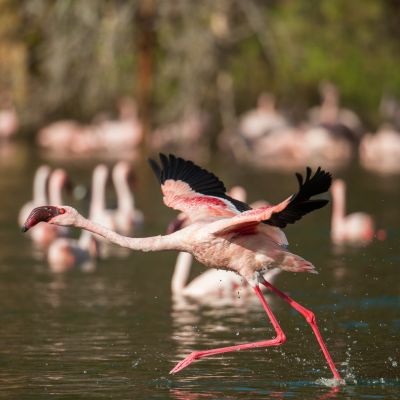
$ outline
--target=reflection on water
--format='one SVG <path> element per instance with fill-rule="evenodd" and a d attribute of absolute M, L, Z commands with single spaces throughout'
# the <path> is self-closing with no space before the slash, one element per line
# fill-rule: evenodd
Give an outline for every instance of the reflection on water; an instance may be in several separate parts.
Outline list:
<path fill-rule="evenodd" d="M 98 261 L 96 270 L 88 274 L 76 269 L 65 274 L 52 274 L 43 256 L 37 258 L 29 240 L 21 235 L 16 224 L 19 207 L 31 196 L 31 177 L 42 160 L 27 156 L 23 147 L 16 146 L 14 154 L 7 163 L 0 162 L 0 335 L 0 389 L 5 398 L 42 398 L 48 395 L 76 397 L 111 398 L 233 399 L 240 398 L 355 398 L 397 398 L 400 389 L 399 310 L 400 303 L 398 271 L 400 260 L 398 240 L 400 184 L 397 178 L 381 178 L 353 169 L 346 172 L 353 191 L 349 206 L 372 212 L 388 232 L 388 239 L 361 249 L 346 249 L 338 254 L 334 253 L 329 240 L 329 209 L 323 210 L 286 230 L 292 250 L 313 262 L 320 273 L 316 275 L 281 273 L 275 285 L 315 312 L 324 340 L 348 385 L 330 388 L 330 372 L 311 330 L 302 317 L 275 296 L 268 296 L 268 300 L 288 339 L 284 346 L 225 354 L 196 362 L 173 377 L 167 373 L 175 364 L 192 351 L 271 338 L 274 332 L 255 296 L 239 304 L 189 301 L 172 302 L 170 282 L 176 255 L 172 253 L 147 254 L 139 253 L 112 254 Z M 228 167 L 222 162 L 212 168 L 230 185 L 237 183 L 249 187 L 249 197 L 280 200 L 292 190 L 295 183 L 291 175 Z M 173 213 L 162 205 L 159 189 L 146 164 L 138 164 L 138 188 L 137 203 L 147 218 L 143 235 L 163 233 Z M 60 166 L 66 168 L 76 184 L 88 186 L 93 163 L 86 161 L 76 164 L 66 162 Z M 84 202 L 78 208 L 86 211 Z M 203 270 L 195 266 L 195 274 Z"/>

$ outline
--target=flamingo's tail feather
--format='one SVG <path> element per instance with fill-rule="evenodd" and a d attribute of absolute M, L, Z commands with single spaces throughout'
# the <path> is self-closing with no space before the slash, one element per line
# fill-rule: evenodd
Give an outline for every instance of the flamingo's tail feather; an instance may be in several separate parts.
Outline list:
<path fill-rule="evenodd" d="M 318 273 L 313 264 L 299 256 L 296 255 L 288 252 L 285 256 L 283 261 L 280 267 L 284 270 L 286 271 L 293 272 L 305 272 L 317 274 Z"/>

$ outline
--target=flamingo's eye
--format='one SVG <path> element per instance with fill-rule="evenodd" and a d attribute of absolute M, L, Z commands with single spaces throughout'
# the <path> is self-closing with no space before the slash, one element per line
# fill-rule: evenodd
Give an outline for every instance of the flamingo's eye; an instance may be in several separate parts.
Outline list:
<path fill-rule="evenodd" d="M 60 214 L 65 214 L 66 210 L 64 208 L 60 208 L 59 211 Z"/>

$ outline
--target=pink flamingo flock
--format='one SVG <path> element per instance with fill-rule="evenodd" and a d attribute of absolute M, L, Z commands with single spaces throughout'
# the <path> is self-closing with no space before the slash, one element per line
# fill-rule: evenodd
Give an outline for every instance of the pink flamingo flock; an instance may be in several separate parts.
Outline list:
<path fill-rule="evenodd" d="M 243 278 L 253 290 L 261 303 L 276 332 L 276 338 L 203 351 L 195 351 L 175 366 L 170 372 L 174 374 L 188 366 L 194 361 L 206 357 L 234 351 L 281 345 L 286 341 L 286 337 L 260 290 L 261 284 L 279 296 L 303 316 L 311 327 L 335 379 L 342 383 L 340 375 L 331 357 L 319 331 L 314 313 L 301 305 L 267 281 L 263 274 L 274 268 L 279 268 L 286 271 L 316 273 L 314 266 L 308 261 L 288 250 L 286 236 L 282 230 L 286 225 L 294 223 L 308 213 L 326 205 L 328 201 L 311 197 L 327 191 L 332 183 L 330 174 L 318 168 L 313 176 L 311 169 L 307 168 L 305 180 L 300 174 L 296 174 L 299 185 L 299 191 L 278 204 L 253 209 L 248 205 L 227 195 L 224 184 L 213 174 L 189 161 L 171 155 L 168 157 L 160 153 L 161 166 L 151 159 L 150 163 L 160 183 L 165 205 L 184 213 L 189 219 L 187 226 L 171 234 L 142 238 L 133 238 L 125 236 L 83 217 L 74 208 L 57 204 L 49 206 L 40 206 L 32 210 L 23 226 L 23 231 L 27 231 L 40 222 L 63 226 L 74 226 L 102 236 L 112 243 L 135 250 L 148 251 L 175 250 L 192 254 L 201 263 L 208 267 L 227 270 L 234 272 Z"/>

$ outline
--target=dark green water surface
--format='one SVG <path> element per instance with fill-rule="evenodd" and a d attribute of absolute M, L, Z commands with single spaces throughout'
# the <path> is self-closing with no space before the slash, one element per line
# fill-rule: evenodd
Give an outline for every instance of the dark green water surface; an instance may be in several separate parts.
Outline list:
<path fill-rule="evenodd" d="M 388 240 L 381 242 L 376 241 L 366 248 L 337 250 L 329 244 L 330 206 L 304 218 L 286 230 L 292 251 L 313 262 L 320 273 L 316 275 L 282 273 L 275 284 L 314 312 L 328 347 L 347 385 L 340 387 L 330 387 L 330 372 L 310 328 L 303 319 L 275 296 L 267 297 L 288 339 L 282 347 L 231 353 L 196 362 L 175 376 L 168 375 L 169 370 L 191 351 L 272 338 L 274 333 L 256 299 L 246 304 L 217 306 L 210 301 L 175 304 L 171 300 L 170 280 L 175 260 L 175 253 L 138 253 L 118 254 L 98 262 L 96 270 L 90 273 L 77 270 L 64 274 L 51 273 L 42 255 L 34 250 L 29 238 L 20 233 L 16 222 L 19 209 L 31 196 L 31 181 L 35 170 L 44 160 L 26 148 L 19 146 L 2 155 L 0 162 L 0 397 L 10 399 L 77 398 L 154 399 L 235 399 L 239 398 L 302 399 L 400 399 L 400 231 L 399 226 L 400 176 L 383 177 L 364 172 L 356 165 L 336 173 L 349 182 L 348 211 L 362 210 L 373 214 L 379 226 L 388 230 Z M 263 198 L 273 202 L 281 201 L 298 187 L 292 173 L 252 170 L 220 159 L 209 165 L 228 185 L 241 184 L 248 188 L 250 201 Z M 142 161 L 137 164 L 137 205 L 145 212 L 146 222 L 142 235 L 161 234 L 175 213 L 163 206 L 159 188 L 146 163 Z M 45 161 L 53 167 L 64 166 L 76 184 L 88 185 L 94 161 Z M 66 195 L 65 202 L 86 211 L 86 201 L 80 203 Z M 196 264 L 193 275 L 203 270 Z"/>

